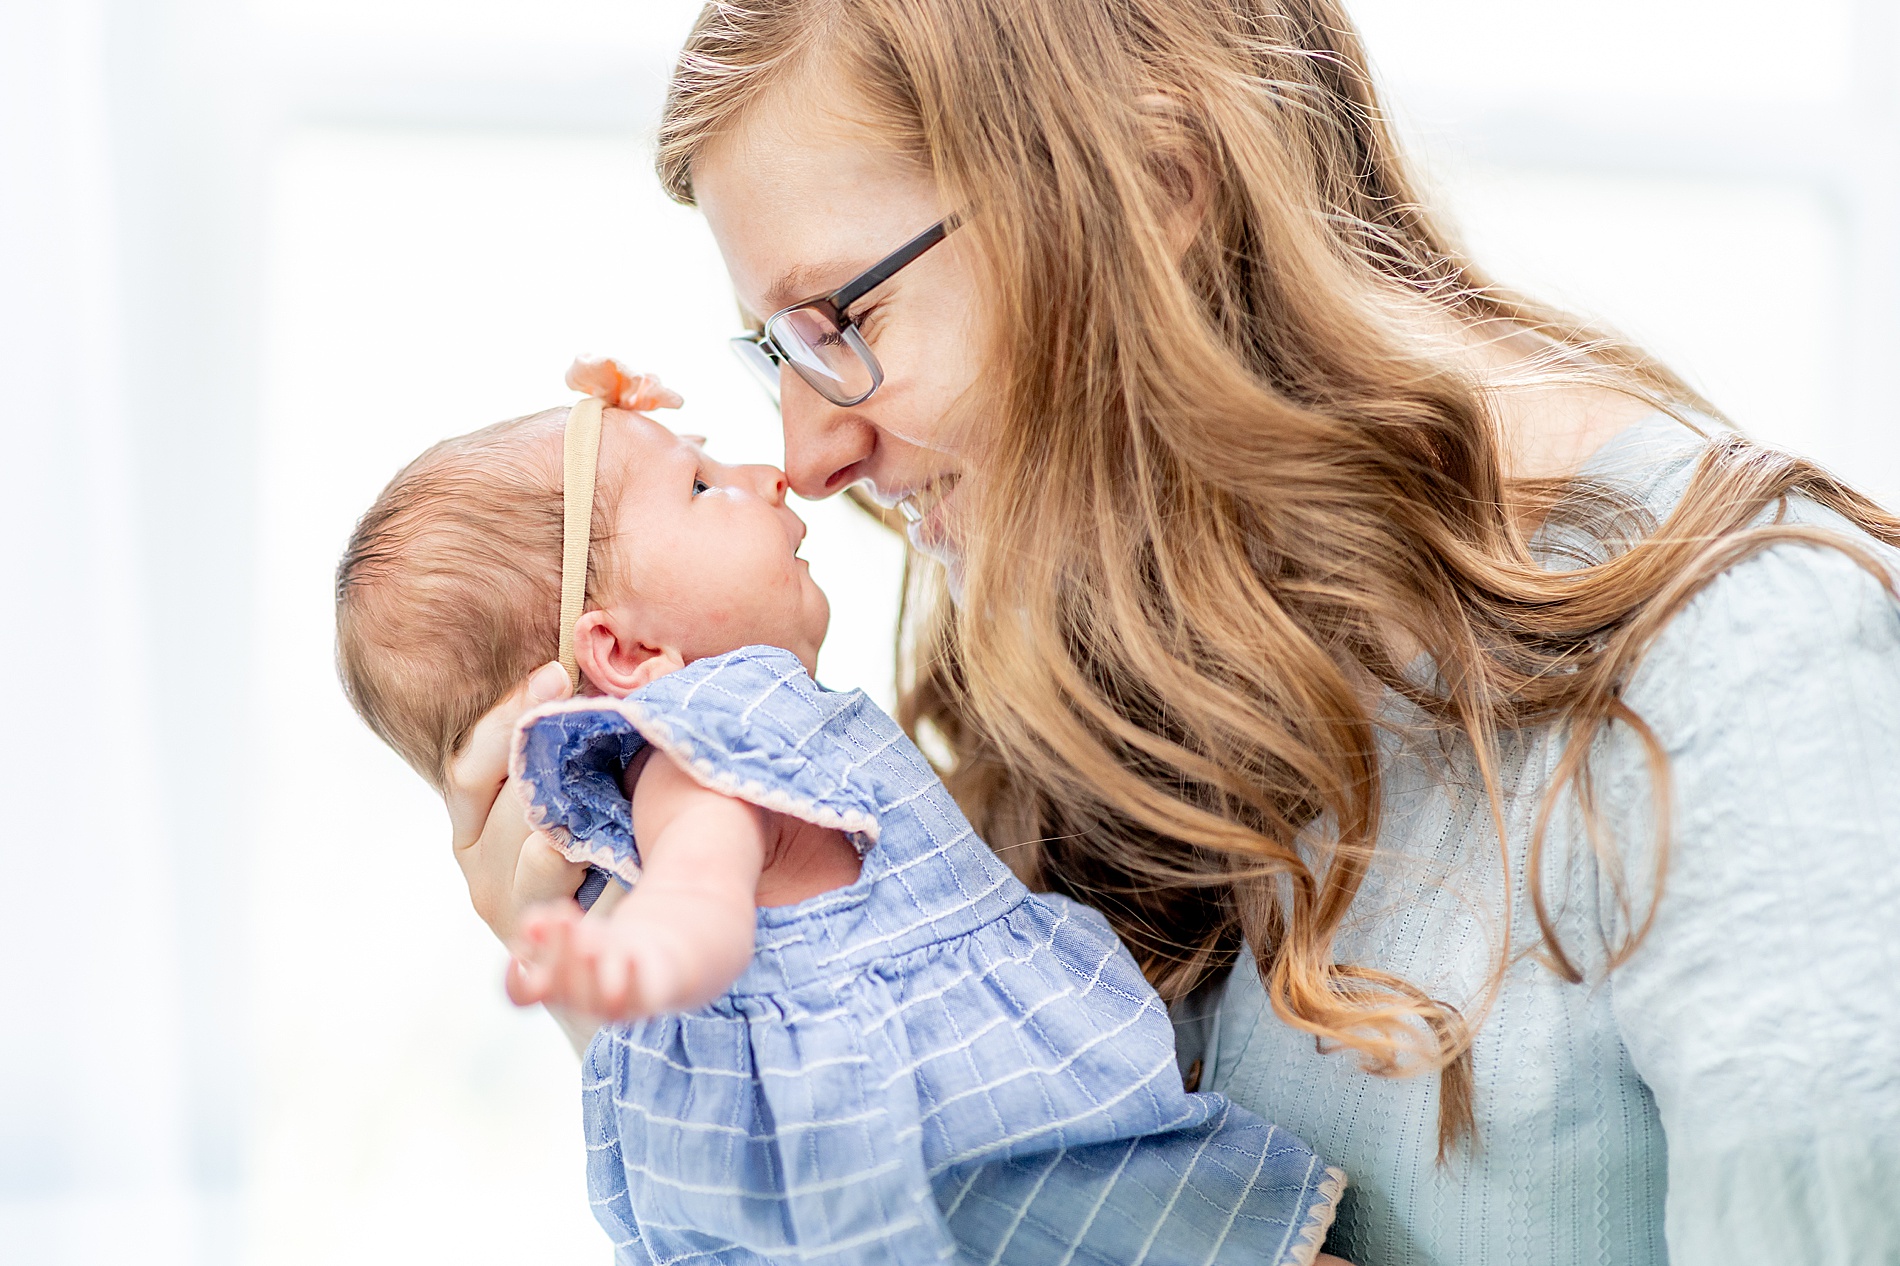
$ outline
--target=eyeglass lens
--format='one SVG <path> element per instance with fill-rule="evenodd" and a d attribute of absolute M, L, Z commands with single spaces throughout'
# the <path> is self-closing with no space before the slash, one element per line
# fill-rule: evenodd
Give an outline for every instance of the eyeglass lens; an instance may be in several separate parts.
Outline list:
<path fill-rule="evenodd" d="M 778 403 L 780 391 L 780 370 L 777 361 L 751 336 L 741 336 L 729 340 L 729 345 L 744 365 L 766 390 L 775 405 Z"/>
<path fill-rule="evenodd" d="M 767 324 L 766 333 L 803 379 L 827 399 L 840 404 L 853 403 L 867 396 L 877 386 L 878 376 L 867 350 L 855 329 L 841 329 L 821 309 L 807 307 L 779 314 Z"/>

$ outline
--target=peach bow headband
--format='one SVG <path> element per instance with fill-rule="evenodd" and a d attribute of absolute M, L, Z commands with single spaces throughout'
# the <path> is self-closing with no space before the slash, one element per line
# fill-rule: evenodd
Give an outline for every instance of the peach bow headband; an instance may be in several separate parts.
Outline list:
<path fill-rule="evenodd" d="M 593 508 L 604 407 L 608 404 L 632 411 L 678 407 L 684 402 L 678 394 L 664 387 L 655 376 L 628 374 L 618 362 L 609 358 L 578 358 L 565 374 L 569 388 L 588 394 L 571 407 L 564 429 L 563 485 L 563 532 L 559 659 L 575 691 L 581 685 L 575 645 L 576 624 L 584 611 Z"/>

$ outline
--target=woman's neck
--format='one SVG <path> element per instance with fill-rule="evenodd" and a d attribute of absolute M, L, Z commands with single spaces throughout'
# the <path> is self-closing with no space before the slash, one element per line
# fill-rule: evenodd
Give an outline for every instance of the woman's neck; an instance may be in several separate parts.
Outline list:
<path fill-rule="evenodd" d="M 1553 380 L 1551 368 L 1543 361 L 1548 345 L 1527 331 L 1465 325 L 1460 340 L 1468 350 L 1474 375 L 1489 388 L 1489 403 L 1497 428 L 1503 472 L 1508 481 L 1547 481 L 1574 477 L 1604 445 L 1634 424 L 1657 412 L 1653 404 L 1601 385 Z"/>

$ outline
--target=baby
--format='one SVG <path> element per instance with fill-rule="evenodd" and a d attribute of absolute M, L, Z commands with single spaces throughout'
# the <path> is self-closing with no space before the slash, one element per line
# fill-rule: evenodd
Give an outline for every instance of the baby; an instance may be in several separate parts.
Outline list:
<path fill-rule="evenodd" d="M 590 693 L 531 713 L 519 731 L 513 764 L 534 821 L 573 859 L 589 861 L 631 890 L 606 917 L 583 920 L 576 902 L 530 917 L 508 983 L 515 1001 L 558 1003 L 608 1021 L 584 1056 L 591 1203 L 623 1262 L 933 1261 L 1313 1263 L 1345 1180 L 1299 1141 L 1217 1096 L 1183 1091 L 1166 1010 L 1099 914 L 1062 898 L 1029 893 L 979 840 L 915 746 L 862 692 L 828 692 L 811 679 L 830 608 L 797 553 L 804 534 L 777 469 L 724 466 L 638 411 L 583 403 L 439 444 L 399 474 L 360 523 L 338 575 L 339 660 L 349 696 L 372 727 L 436 785 L 476 719 L 559 645 Z M 619 405 L 664 404 L 652 385 L 597 362 L 569 381 Z"/>

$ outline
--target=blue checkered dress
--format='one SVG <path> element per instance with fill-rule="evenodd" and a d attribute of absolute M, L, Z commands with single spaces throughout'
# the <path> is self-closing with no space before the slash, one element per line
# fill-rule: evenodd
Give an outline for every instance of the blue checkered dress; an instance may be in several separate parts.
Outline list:
<path fill-rule="evenodd" d="M 791 907 L 759 909 L 755 959 L 726 995 L 704 1009 L 603 1029 L 586 1055 L 584 1109 L 593 1209 L 626 1263 L 896 1262 L 1309 1264 L 1319 1248 L 1345 1178 L 1297 1139 L 1213 1094 L 1184 1093 L 1166 1010 L 1101 916 L 1076 902 L 1028 892 L 980 841 L 917 749 L 865 695 L 823 690 L 787 651 L 755 646 L 690 665 L 621 700 L 587 698 L 551 705 L 523 722 L 514 757 L 536 818 L 570 854 L 634 882 L 639 868 L 621 776 L 630 758 L 649 741 L 712 788 L 849 833 L 865 855 L 859 881 Z"/>

